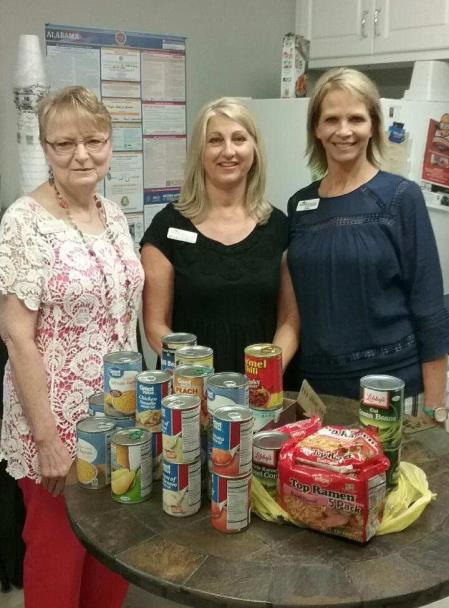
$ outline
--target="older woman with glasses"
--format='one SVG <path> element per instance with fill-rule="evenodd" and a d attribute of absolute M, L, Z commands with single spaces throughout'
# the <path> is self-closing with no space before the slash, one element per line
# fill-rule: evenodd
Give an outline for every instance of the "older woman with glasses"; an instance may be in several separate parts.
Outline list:
<path fill-rule="evenodd" d="M 88 90 L 81 87 L 69 87 L 42 102 L 39 110 L 40 138 L 50 171 L 49 180 L 11 205 L 4 215 L 0 229 L 0 333 L 7 346 L 9 360 L 6 367 L 4 385 L 4 413 L 0 457 L 7 460 L 9 473 L 19 481 L 26 507 L 24 582 L 26 607 L 54 606 L 75 607 L 121 606 L 127 586 L 122 578 L 110 572 L 85 551 L 71 531 L 62 494 L 66 478 L 75 456 L 75 424 L 86 413 L 88 395 L 102 388 L 102 358 L 107 352 L 136 349 L 136 321 L 143 281 L 143 272 L 135 253 L 125 217 L 116 204 L 96 194 L 96 185 L 107 173 L 111 160 L 111 119 L 104 105 Z"/>

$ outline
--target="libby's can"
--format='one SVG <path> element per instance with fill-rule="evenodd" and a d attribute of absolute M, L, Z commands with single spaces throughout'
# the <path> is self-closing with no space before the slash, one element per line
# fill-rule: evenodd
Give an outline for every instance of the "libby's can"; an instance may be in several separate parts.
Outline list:
<path fill-rule="evenodd" d="M 176 350 L 184 346 L 192 346 L 197 344 L 197 338 L 194 334 L 188 333 L 178 332 L 164 335 L 161 339 L 162 344 L 161 357 L 161 370 L 172 373 L 175 366 L 175 354 Z"/>
<path fill-rule="evenodd" d="M 114 433 L 111 438 L 111 464 L 112 468 L 111 481 L 112 498 L 116 501 L 127 504 L 139 503 L 149 498 L 152 488 L 152 466 L 151 443 L 151 433 L 144 429 L 134 427 L 129 429 L 122 429 Z"/>
<path fill-rule="evenodd" d="M 211 507 L 211 523 L 218 531 L 226 533 L 236 533 L 247 529 L 251 520 L 251 473 L 235 478 L 224 477 L 212 472 L 211 486 L 212 484 Z"/>
<path fill-rule="evenodd" d="M 146 371 L 139 374 L 136 379 L 136 419 L 137 425 L 154 433 L 161 431 L 161 419 L 162 399 L 172 393 L 172 375 L 167 372 L 161 371 Z"/>
<path fill-rule="evenodd" d="M 209 424 L 209 418 L 207 412 L 207 405 L 206 382 L 209 376 L 213 374 L 213 369 L 209 367 L 197 365 L 180 365 L 175 368 L 173 372 L 173 391 L 175 394 L 196 395 L 200 397 L 201 405 L 200 420 L 202 429 L 206 429 Z"/>
<path fill-rule="evenodd" d="M 400 456 L 400 449 L 402 441 L 403 418 L 404 412 L 404 381 L 396 377 L 387 375 L 369 375 L 361 378 L 360 385 L 361 394 L 359 412 L 359 419 L 361 426 L 373 429 L 377 435 L 385 454 L 390 459 L 390 468 L 387 473 L 387 488 L 397 485 Z"/>
<path fill-rule="evenodd" d="M 135 415 L 136 405 L 136 377 L 142 370 L 142 356 L 139 352 L 129 351 L 123 351 L 106 354 L 103 358 L 104 368 L 104 400 L 105 414 L 109 416 L 126 416 Z"/>
<path fill-rule="evenodd" d="M 192 515 L 200 509 L 201 503 L 201 461 L 199 457 L 197 460 L 188 464 L 175 463 L 163 461 L 162 493 L 163 511 L 172 516 L 183 517 Z"/>
<path fill-rule="evenodd" d="M 227 405 L 234 405 L 249 406 L 249 387 L 248 378 L 242 374 L 234 372 L 221 372 L 210 375 L 207 379 L 207 410 L 210 419 L 214 411 L 220 407 Z"/>
<path fill-rule="evenodd" d="M 277 465 L 281 447 L 292 438 L 286 433 L 274 431 L 257 432 L 253 438 L 252 464 L 253 470 L 253 475 L 257 478 L 271 496 L 275 497 L 277 490 Z"/>
<path fill-rule="evenodd" d="M 271 344 L 263 343 L 247 346 L 245 349 L 245 372 L 249 381 L 249 403 L 251 407 L 264 408 L 280 408 L 283 404 L 282 365 L 282 352 L 281 348 Z"/>
<path fill-rule="evenodd" d="M 250 408 L 236 405 L 219 407 L 214 413 L 212 424 L 212 444 L 211 459 L 213 472 L 222 476 L 231 477 L 238 477 L 250 473 L 252 468 L 252 438 L 253 420 Z"/>
<path fill-rule="evenodd" d="M 195 345 L 190 346 L 184 346 L 176 350 L 175 355 L 175 366 L 182 365 L 200 365 L 205 367 L 209 367 L 213 369 L 213 349 L 207 346 Z"/>
<path fill-rule="evenodd" d="M 115 430 L 115 424 L 104 417 L 89 416 L 78 421 L 76 426 L 77 444 L 77 459 L 76 463 L 77 479 L 80 486 L 89 489 L 99 489 L 104 487 L 111 482 L 111 469 L 110 446 L 111 437 Z"/>
<path fill-rule="evenodd" d="M 200 457 L 200 398 L 196 395 L 174 395 L 166 397 L 162 400 L 162 436 L 163 458 L 168 461 L 176 463 L 191 463 Z"/>
<path fill-rule="evenodd" d="M 104 391 L 96 392 L 89 396 L 88 401 L 88 412 L 90 416 L 105 416 L 104 407 Z"/>

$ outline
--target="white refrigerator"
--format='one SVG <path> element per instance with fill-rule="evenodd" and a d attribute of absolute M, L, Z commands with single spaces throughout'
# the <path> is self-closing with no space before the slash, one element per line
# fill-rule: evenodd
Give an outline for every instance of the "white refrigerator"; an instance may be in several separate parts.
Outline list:
<path fill-rule="evenodd" d="M 267 196 L 272 204 L 286 211 L 289 197 L 300 188 L 305 186 L 313 180 L 305 158 L 306 142 L 306 127 L 308 98 L 294 99 L 250 99 L 244 101 L 253 113 L 265 144 L 268 165 L 267 170 Z M 421 172 L 428 127 L 430 118 L 439 120 L 444 113 L 449 113 L 449 102 L 416 101 L 401 99 L 383 99 L 382 104 L 386 128 L 394 121 L 403 122 L 409 138 L 407 150 L 407 160 L 401 171 L 404 176 L 417 182 L 421 183 Z M 449 292 L 449 209 L 439 205 L 432 206 L 432 201 L 428 199 L 428 207 L 437 242 L 443 276 L 445 294 Z"/>

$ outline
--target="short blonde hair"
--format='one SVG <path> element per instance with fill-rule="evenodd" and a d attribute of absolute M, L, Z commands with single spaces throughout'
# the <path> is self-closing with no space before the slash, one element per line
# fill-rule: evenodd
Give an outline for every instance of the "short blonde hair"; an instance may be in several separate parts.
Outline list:
<path fill-rule="evenodd" d="M 203 217 L 209 206 L 209 202 L 207 198 L 203 160 L 208 122 L 213 116 L 219 115 L 224 116 L 236 122 L 246 129 L 254 141 L 254 162 L 247 176 L 246 207 L 249 214 L 260 224 L 266 224 L 273 208 L 265 198 L 266 172 L 266 159 L 262 141 L 254 119 L 248 108 L 237 99 L 225 97 L 213 101 L 205 105 L 198 115 L 193 128 L 188 154 L 184 181 L 181 191 L 179 200 L 175 205 L 181 214 L 190 219 L 198 219 Z"/>
<path fill-rule="evenodd" d="M 385 138 L 383 120 L 378 89 L 373 81 L 361 72 L 353 69 L 341 67 L 326 71 L 316 82 L 308 107 L 307 132 L 307 149 L 308 163 L 312 170 L 322 173 L 327 171 L 327 160 L 325 152 L 320 140 L 316 136 L 315 131 L 319 121 L 321 112 L 321 106 L 324 98 L 329 92 L 340 90 L 348 93 L 361 100 L 366 107 L 372 121 L 373 133 L 367 148 L 367 160 L 379 168 L 385 145 Z"/>
<path fill-rule="evenodd" d="M 40 101 L 38 108 L 39 134 L 41 145 L 44 146 L 48 128 L 50 121 L 56 117 L 68 116 L 92 122 L 98 130 L 107 132 L 111 136 L 112 128 L 111 117 L 106 107 L 96 96 L 91 90 L 81 86 L 70 86 L 64 88 L 53 95 L 49 95 Z"/>

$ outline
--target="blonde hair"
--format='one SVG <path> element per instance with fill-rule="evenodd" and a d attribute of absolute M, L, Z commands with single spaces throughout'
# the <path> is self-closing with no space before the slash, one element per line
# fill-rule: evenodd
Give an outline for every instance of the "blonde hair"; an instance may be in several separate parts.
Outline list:
<path fill-rule="evenodd" d="M 41 145 L 44 146 L 49 122 L 56 117 L 70 116 L 71 118 L 76 117 L 80 120 L 86 120 L 92 122 L 98 130 L 107 132 L 111 136 L 112 128 L 111 117 L 106 107 L 96 96 L 91 90 L 81 86 L 70 86 L 64 88 L 53 95 L 46 96 L 39 104 L 38 108 L 39 134 Z"/>
<path fill-rule="evenodd" d="M 378 89 L 373 81 L 361 72 L 353 69 L 341 67 L 326 71 L 316 82 L 308 107 L 307 130 L 307 145 L 306 154 L 308 158 L 308 163 L 312 170 L 323 174 L 327 169 L 327 158 L 321 142 L 314 133 L 320 119 L 321 107 L 324 97 L 330 92 L 337 90 L 346 92 L 361 100 L 366 107 L 372 122 L 372 136 L 369 141 L 367 149 L 367 160 L 375 166 L 379 168 L 385 145 L 385 138 L 383 120 Z"/>
<path fill-rule="evenodd" d="M 209 206 L 206 190 L 203 157 L 205 146 L 208 121 L 214 116 L 219 115 L 224 116 L 236 122 L 246 129 L 254 141 L 254 159 L 253 164 L 247 176 L 246 198 L 245 202 L 247 213 L 260 224 L 266 223 L 272 211 L 272 207 L 265 197 L 266 173 L 266 161 L 264 148 L 254 119 L 248 108 L 237 99 L 224 97 L 213 101 L 204 106 L 197 117 L 193 129 L 188 154 L 184 181 L 181 191 L 179 201 L 174 205 L 182 215 L 190 219 L 198 219 L 203 217 Z"/>

